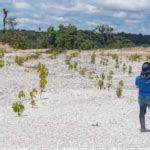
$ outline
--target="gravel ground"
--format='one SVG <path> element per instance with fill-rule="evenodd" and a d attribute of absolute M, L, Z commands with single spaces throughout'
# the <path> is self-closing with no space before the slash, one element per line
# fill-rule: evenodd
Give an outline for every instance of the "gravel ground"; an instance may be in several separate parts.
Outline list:
<path fill-rule="evenodd" d="M 27 149 L 36 150 L 41 149 L 45 150 L 62 149 L 66 150 L 75 149 L 83 150 L 90 149 L 94 150 L 97 149 L 143 149 L 143 150 L 150 149 L 150 132 L 140 133 L 139 128 L 138 114 L 137 91 L 134 85 L 134 78 L 139 73 L 142 62 L 130 62 L 125 58 L 123 56 L 123 60 L 126 64 L 134 66 L 132 75 L 130 77 L 128 74 L 114 68 L 113 61 L 109 62 L 109 66 L 104 67 L 99 64 L 100 57 L 97 53 L 98 58 L 96 64 L 89 64 L 90 56 L 90 52 L 82 52 L 78 57 L 73 59 L 73 61 L 78 61 L 80 66 L 86 66 L 88 70 L 94 71 L 99 74 L 103 71 L 107 72 L 113 69 L 114 73 L 113 86 L 110 90 L 100 90 L 96 87 L 94 82 L 90 81 L 87 77 L 83 77 L 76 71 L 72 70 L 68 70 L 68 66 L 64 64 L 65 54 L 61 54 L 58 58 L 53 60 L 48 58 L 46 54 L 43 54 L 41 59 L 37 60 L 31 60 L 25 62 L 23 66 L 19 66 L 13 63 L 14 56 L 20 52 L 6 54 L 5 60 L 10 62 L 11 64 L 0 69 L 0 145 L 0 149 L 4 150 L 23 149 Z M 17 100 L 18 91 L 24 90 L 26 94 L 34 87 L 38 87 L 38 73 L 29 67 L 34 66 L 39 62 L 45 63 L 49 70 L 47 89 L 42 95 L 42 99 L 37 101 L 37 106 L 33 109 L 26 100 L 24 101 L 25 107 L 25 111 L 20 118 L 14 113 L 12 111 L 12 102 Z M 116 84 L 119 80 L 123 80 L 125 85 L 123 89 L 123 94 L 121 98 L 116 97 L 115 92 Z M 148 111 L 146 122 L 147 128 L 150 128 L 149 113 Z"/>

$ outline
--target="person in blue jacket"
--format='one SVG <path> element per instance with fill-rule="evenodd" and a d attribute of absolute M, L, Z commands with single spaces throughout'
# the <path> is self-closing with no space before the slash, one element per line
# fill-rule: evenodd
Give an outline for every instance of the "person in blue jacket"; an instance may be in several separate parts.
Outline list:
<path fill-rule="evenodd" d="M 139 114 L 139 118 L 141 127 L 141 132 L 146 132 L 145 123 L 145 116 L 147 107 L 150 108 L 150 64 L 149 62 L 145 62 L 142 66 L 141 74 L 140 75 L 136 77 L 135 83 L 136 85 L 139 89 L 139 94 L 138 98 L 140 110 Z"/>

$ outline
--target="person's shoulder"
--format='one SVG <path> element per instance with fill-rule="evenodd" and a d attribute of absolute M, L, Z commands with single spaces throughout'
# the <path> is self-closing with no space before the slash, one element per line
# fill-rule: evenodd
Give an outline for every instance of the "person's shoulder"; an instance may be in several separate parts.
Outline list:
<path fill-rule="evenodd" d="M 137 76 L 135 80 L 135 83 L 137 87 L 138 87 L 141 82 L 141 77 L 139 76 Z"/>
<path fill-rule="evenodd" d="M 136 79 L 137 80 L 141 80 L 141 76 L 140 75 L 136 76 L 135 80 Z"/>

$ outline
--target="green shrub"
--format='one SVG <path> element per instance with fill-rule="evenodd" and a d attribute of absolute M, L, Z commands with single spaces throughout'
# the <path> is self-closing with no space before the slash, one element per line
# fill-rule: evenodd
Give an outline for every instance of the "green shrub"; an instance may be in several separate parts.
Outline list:
<path fill-rule="evenodd" d="M 70 54 L 70 58 L 73 58 L 78 57 L 79 53 L 80 52 L 73 52 L 71 53 Z"/>
<path fill-rule="evenodd" d="M 45 78 L 40 78 L 39 82 L 40 86 L 40 90 L 42 93 L 45 88 L 47 84 L 47 79 Z"/>
<path fill-rule="evenodd" d="M 104 80 L 105 80 L 105 73 L 101 73 L 100 76 L 101 79 Z"/>
<path fill-rule="evenodd" d="M 98 84 L 97 82 L 99 88 L 102 89 L 104 88 L 104 81 L 102 80 L 98 80 Z"/>
<path fill-rule="evenodd" d="M 82 68 L 81 66 L 79 69 L 79 74 L 83 76 L 85 76 L 86 68 L 87 67 Z"/>
<path fill-rule="evenodd" d="M 25 95 L 24 91 L 19 91 L 18 96 L 19 99 L 21 100 L 23 97 L 25 100 Z"/>
<path fill-rule="evenodd" d="M 4 60 L 0 60 L 0 68 L 4 67 L 5 65 Z"/>
<path fill-rule="evenodd" d="M 20 56 L 16 56 L 15 59 L 15 63 L 16 63 L 21 66 L 23 65 L 23 63 L 27 60 L 25 58 Z"/>
<path fill-rule="evenodd" d="M 89 80 L 93 80 L 94 78 L 92 75 L 94 74 L 91 72 L 88 73 L 88 78 Z"/>
<path fill-rule="evenodd" d="M 47 83 L 48 69 L 44 64 L 39 63 L 37 67 L 37 71 L 39 74 L 39 81 L 40 95 L 40 100 L 41 98 L 42 93 L 46 87 Z"/>
<path fill-rule="evenodd" d="M 73 67 L 76 71 L 77 70 L 78 64 L 76 61 L 73 65 Z"/>
<path fill-rule="evenodd" d="M 68 66 L 68 67 L 70 70 L 74 68 L 73 64 L 70 63 Z"/>
<path fill-rule="evenodd" d="M 118 55 L 116 54 L 112 54 L 112 59 L 114 60 L 118 60 Z"/>
<path fill-rule="evenodd" d="M 39 63 L 37 66 L 37 72 L 39 73 L 39 77 L 42 78 L 43 76 L 43 78 L 48 76 L 48 68 L 43 64 Z"/>
<path fill-rule="evenodd" d="M 4 50 L 2 49 L 0 49 L 0 58 L 3 58 L 5 53 L 4 54 Z"/>
<path fill-rule="evenodd" d="M 122 95 L 122 88 L 119 86 L 116 91 L 116 94 L 119 99 Z"/>
<path fill-rule="evenodd" d="M 31 92 L 30 93 L 30 103 L 32 107 L 33 108 L 36 104 L 35 97 L 36 99 L 37 89 L 33 88 Z"/>
<path fill-rule="evenodd" d="M 146 56 L 146 60 L 150 60 L 150 54 Z"/>
<path fill-rule="evenodd" d="M 71 63 L 71 57 L 67 56 L 66 55 L 65 64 L 68 65 Z"/>
<path fill-rule="evenodd" d="M 12 108 L 15 113 L 19 113 L 18 114 L 19 117 L 23 112 L 25 108 L 23 104 L 20 102 L 15 102 L 12 104 Z"/>
<path fill-rule="evenodd" d="M 123 63 L 123 69 L 122 67 L 123 71 L 124 72 L 125 72 L 127 68 L 125 63 L 124 65 Z"/>
<path fill-rule="evenodd" d="M 109 74 L 108 76 L 107 74 L 107 80 L 110 81 L 111 81 L 113 77 L 111 77 L 113 76 Z"/>
<path fill-rule="evenodd" d="M 127 58 L 131 61 L 140 61 L 142 56 L 138 54 L 134 54 L 130 56 Z"/>
<path fill-rule="evenodd" d="M 54 59 L 56 59 L 58 55 L 59 55 L 64 51 L 60 49 L 53 48 L 53 49 L 47 51 L 47 52 L 49 55 L 50 53 L 49 58 Z"/>
<path fill-rule="evenodd" d="M 129 66 L 128 73 L 130 76 L 132 73 L 132 66 Z"/>
<path fill-rule="evenodd" d="M 109 72 L 109 76 L 110 74 L 111 76 L 115 74 L 114 73 L 112 70 Z"/>
<path fill-rule="evenodd" d="M 118 84 L 119 84 L 120 87 L 123 87 L 124 85 L 124 84 L 123 80 L 120 80 Z"/>
<path fill-rule="evenodd" d="M 91 61 L 89 61 L 93 64 L 94 64 L 96 60 L 96 55 L 94 51 L 91 56 Z"/>

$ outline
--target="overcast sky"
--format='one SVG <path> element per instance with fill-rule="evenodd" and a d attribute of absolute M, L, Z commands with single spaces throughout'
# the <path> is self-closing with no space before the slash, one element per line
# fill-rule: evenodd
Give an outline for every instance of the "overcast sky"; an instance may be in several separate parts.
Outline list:
<path fill-rule="evenodd" d="M 107 24 L 111 26 L 118 32 L 124 31 L 125 32 L 137 33 L 150 34 L 150 0 L 0 0 L 0 27 L 2 30 L 2 23 L 3 13 L 2 9 L 5 8 L 9 10 L 9 16 L 17 18 L 18 23 L 17 28 L 26 29 L 37 30 L 39 26 L 45 31 L 49 25 L 55 26 L 56 28 L 60 24 L 75 24 L 78 28 L 85 29 L 92 29 L 101 24 Z"/>

